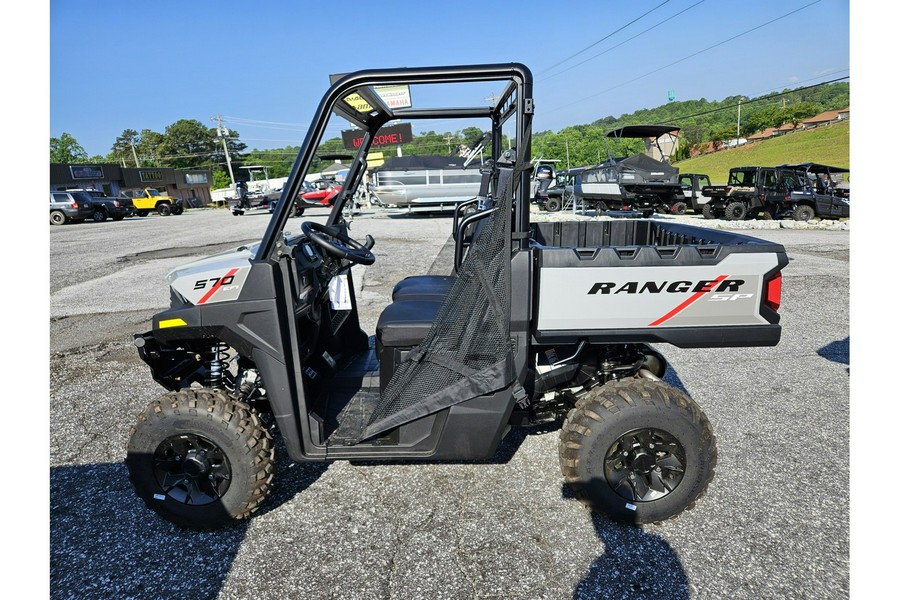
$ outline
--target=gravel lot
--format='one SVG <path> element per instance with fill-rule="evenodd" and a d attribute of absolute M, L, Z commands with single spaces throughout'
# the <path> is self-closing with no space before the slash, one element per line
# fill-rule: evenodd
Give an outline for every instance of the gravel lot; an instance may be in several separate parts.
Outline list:
<path fill-rule="evenodd" d="M 671 363 L 669 381 L 681 385 L 703 407 L 717 434 L 719 461 L 715 479 L 695 509 L 665 524 L 640 528 L 613 523 L 589 513 L 563 487 L 557 452 L 558 431 L 513 430 L 491 462 L 443 464 L 291 464 L 280 450 L 275 492 L 249 523 L 216 533 L 180 531 L 144 507 L 131 488 L 123 461 L 128 430 L 142 407 L 162 393 L 131 344 L 131 333 L 148 330 L 151 315 L 169 305 L 164 275 L 174 266 L 260 238 L 269 220 L 264 210 L 235 218 L 226 210 L 194 209 L 182 215 L 52 227 L 50 231 L 50 595 L 54 598 L 462 598 L 747 598 L 847 598 L 849 594 L 849 235 L 847 223 L 784 228 L 778 223 L 739 224 L 763 229 L 749 233 L 784 244 L 791 260 L 784 273 L 782 342 L 775 348 L 696 350 L 658 346 Z M 354 237 L 374 236 L 377 261 L 357 278 L 363 327 L 371 332 L 395 282 L 408 273 L 442 270 L 451 218 L 402 215 L 384 209 L 364 212 L 351 223 Z M 704 225 L 717 225 L 692 216 L 679 218 Z M 322 220 L 326 214 L 313 211 L 302 218 Z M 288 229 L 299 230 L 300 219 L 292 219 Z"/>

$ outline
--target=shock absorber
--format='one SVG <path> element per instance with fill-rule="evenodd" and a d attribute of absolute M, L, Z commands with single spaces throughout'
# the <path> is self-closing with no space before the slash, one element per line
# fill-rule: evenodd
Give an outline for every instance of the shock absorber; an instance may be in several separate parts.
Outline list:
<path fill-rule="evenodd" d="M 208 356 L 209 360 L 208 365 L 208 380 L 206 385 L 211 388 L 223 388 L 223 383 L 224 363 L 228 357 L 227 353 L 228 345 L 221 342 L 216 342 L 211 346 Z"/>

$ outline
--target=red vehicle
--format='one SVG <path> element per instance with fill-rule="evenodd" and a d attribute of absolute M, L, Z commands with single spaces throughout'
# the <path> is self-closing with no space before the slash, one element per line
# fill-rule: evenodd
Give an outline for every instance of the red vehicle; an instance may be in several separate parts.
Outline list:
<path fill-rule="evenodd" d="M 301 197 L 304 205 L 310 207 L 318 206 L 327 207 L 331 207 L 334 199 L 339 194 L 342 189 L 342 185 L 333 179 L 320 179 L 313 182 L 314 190 L 303 194 Z"/>
<path fill-rule="evenodd" d="M 331 207 L 334 200 L 342 189 L 342 185 L 333 179 L 320 179 L 315 181 L 311 184 L 305 181 L 303 182 L 301 191 L 296 198 L 294 202 L 294 209 L 291 214 L 295 217 L 303 215 L 306 208 L 311 207 Z M 273 212 L 277 201 L 270 205 L 270 212 Z"/>

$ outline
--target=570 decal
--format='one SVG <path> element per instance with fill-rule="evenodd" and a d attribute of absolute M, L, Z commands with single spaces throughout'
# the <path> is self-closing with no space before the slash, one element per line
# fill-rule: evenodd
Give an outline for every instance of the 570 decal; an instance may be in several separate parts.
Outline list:
<path fill-rule="evenodd" d="M 224 286 L 231 285 L 234 280 L 234 275 L 230 274 L 220 278 L 214 277 L 215 278 L 201 279 L 196 281 L 193 288 L 195 290 L 200 290 L 205 289 L 209 286 L 214 288 L 220 286 Z"/>
<path fill-rule="evenodd" d="M 233 268 L 226 273 L 222 278 L 208 278 L 197 280 L 194 286 L 194 290 L 208 290 L 197 302 L 197 304 L 203 304 L 210 300 L 214 294 L 223 289 L 239 288 L 241 286 L 231 285 L 234 281 L 235 275 L 241 269 L 237 268 Z"/>

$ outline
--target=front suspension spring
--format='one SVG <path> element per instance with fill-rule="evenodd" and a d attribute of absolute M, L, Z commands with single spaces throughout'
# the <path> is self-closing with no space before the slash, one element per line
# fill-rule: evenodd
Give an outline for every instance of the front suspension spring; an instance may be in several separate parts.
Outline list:
<path fill-rule="evenodd" d="M 228 357 L 227 353 L 229 346 L 221 342 L 216 342 L 210 349 L 208 355 L 209 360 L 208 365 L 208 377 L 207 386 L 213 388 L 221 388 L 223 383 L 224 363 Z"/>

